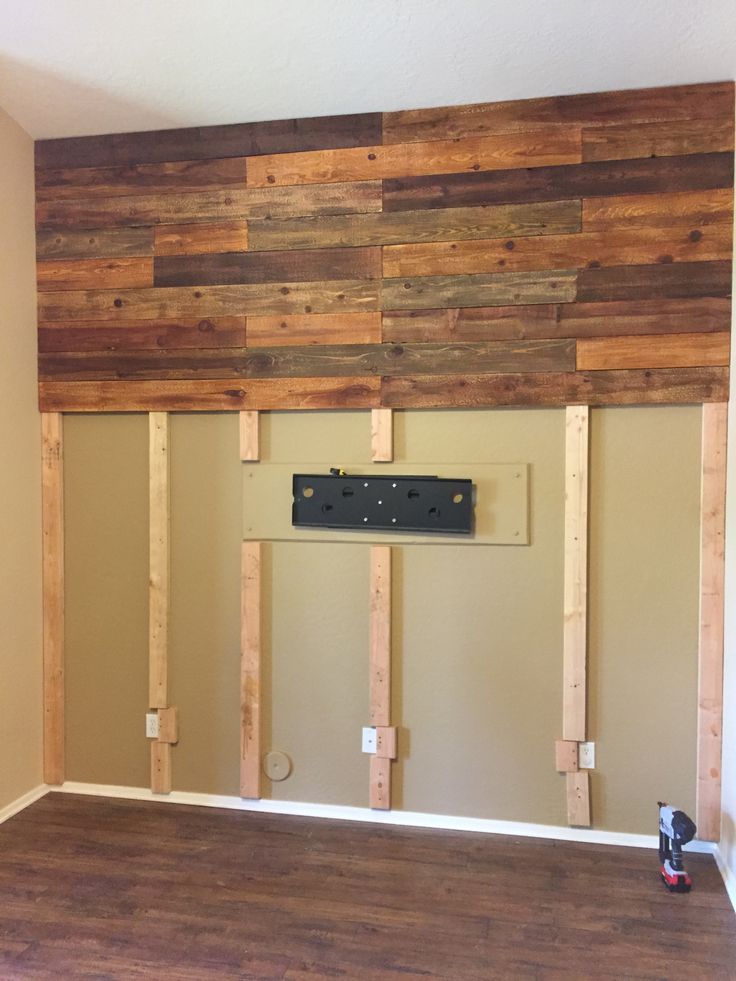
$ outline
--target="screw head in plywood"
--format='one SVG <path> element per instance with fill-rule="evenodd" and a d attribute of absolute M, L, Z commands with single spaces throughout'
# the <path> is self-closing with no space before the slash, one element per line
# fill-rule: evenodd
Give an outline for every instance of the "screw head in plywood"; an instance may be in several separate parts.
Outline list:
<path fill-rule="evenodd" d="M 268 753 L 265 757 L 263 763 L 264 772 L 269 779 L 273 781 L 281 781 L 287 778 L 290 774 L 292 770 L 292 762 L 289 756 L 283 752 L 275 750 Z"/>

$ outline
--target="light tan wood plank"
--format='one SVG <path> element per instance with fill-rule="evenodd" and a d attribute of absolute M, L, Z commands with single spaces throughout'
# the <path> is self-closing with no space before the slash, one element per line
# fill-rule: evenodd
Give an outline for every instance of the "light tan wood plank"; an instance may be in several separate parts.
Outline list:
<path fill-rule="evenodd" d="M 258 461 L 260 457 L 260 418 L 258 410 L 248 410 L 239 412 L 239 425 L 240 457 L 241 461 Z"/>
<path fill-rule="evenodd" d="M 724 618 L 724 550 L 727 424 L 727 402 L 703 405 L 702 428 L 700 604 L 698 688 L 697 788 L 696 801 L 696 821 L 699 839 L 717 841 L 720 837 L 721 805 L 721 765 L 722 743 Z"/>
<path fill-rule="evenodd" d="M 370 606 L 370 724 L 376 726 L 390 726 L 391 678 L 391 546 L 377 545 L 371 547 L 370 564 L 371 597 Z"/>
<path fill-rule="evenodd" d="M 381 408 L 371 410 L 371 454 L 373 462 L 391 462 L 393 458 L 393 410 Z"/>
<path fill-rule="evenodd" d="M 566 411 L 564 574 L 563 669 L 563 736 L 565 740 L 584 741 L 586 737 L 586 670 L 587 648 L 587 542 L 588 506 L 589 410 L 587 406 L 568 406 Z"/>
<path fill-rule="evenodd" d="M 102 258 L 46 260 L 37 263 L 37 289 L 41 292 L 65 290 L 148 288 L 153 286 L 153 259 L 149 257 L 134 257 L 132 258 Z"/>
<path fill-rule="evenodd" d="M 169 531 L 170 519 L 169 496 L 169 418 L 166 412 L 150 412 L 149 417 L 149 708 L 168 708 L 168 648 L 170 561 Z"/>
<path fill-rule="evenodd" d="M 241 565 L 241 744 L 240 789 L 241 797 L 254 799 L 261 797 L 261 582 L 263 547 L 262 542 L 242 542 Z"/>
<path fill-rule="evenodd" d="M 393 760 L 397 758 L 397 727 L 393 726 L 376 726 L 376 747 L 375 756 L 384 759 Z"/>
<path fill-rule="evenodd" d="M 584 232 L 605 231 L 618 227 L 630 229 L 634 227 L 660 228 L 691 223 L 694 228 L 712 224 L 729 224 L 733 218 L 733 188 L 668 193 L 590 197 L 583 200 L 582 227 Z"/>
<path fill-rule="evenodd" d="M 662 368 L 712 366 L 724 366 L 729 364 L 730 334 L 726 332 L 710 333 L 679 334 L 670 336 L 654 335 L 577 339 L 577 370 L 595 370 L 641 368 Z"/>
<path fill-rule="evenodd" d="M 246 329 L 247 345 L 253 347 L 288 346 L 304 344 L 368 344 L 381 342 L 381 314 L 377 312 L 362 313 L 326 314 L 295 314 L 276 316 L 248 316 Z"/>
<path fill-rule="evenodd" d="M 151 791 L 156 794 L 170 794 L 172 787 L 172 745 L 168 743 L 152 740 L 150 747 L 151 777 Z"/>
<path fill-rule="evenodd" d="M 234 221 L 194 223 L 179 225 L 159 225 L 153 230 L 154 240 L 154 252 L 155 256 L 174 255 L 197 255 L 247 251 L 248 246 L 247 221 Z"/>
<path fill-rule="evenodd" d="M 374 755 L 370 759 L 370 783 L 369 806 L 373 809 L 387 810 L 391 808 L 391 760 Z"/>
<path fill-rule="evenodd" d="M 158 741 L 162 743 L 176 744 L 179 738 L 178 719 L 178 709 L 174 707 L 158 709 L 159 729 Z"/>
<path fill-rule="evenodd" d="M 555 745 L 555 767 L 558 772 L 575 772 L 579 769 L 578 758 L 578 742 L 567 740 L 556 740 Z"/>
<path fill-rule="evenodd" d="M 42 445 L 42 480 L 43 660 L 44 727 L 43 738 L 44 782 L 60 786 L 65 780 L 65 727 L 64 602 L 63 443 L 63 420 L 60 413 L 52 412 L 41 415 Z"/>
<path fill-rule="evenodd" d="M 591 823 L 590 804 L 590 784 L 589 773 L 587 770 L 566 773 L 567 807 L 568 825 L 582 827 L 589 827 Z"/>

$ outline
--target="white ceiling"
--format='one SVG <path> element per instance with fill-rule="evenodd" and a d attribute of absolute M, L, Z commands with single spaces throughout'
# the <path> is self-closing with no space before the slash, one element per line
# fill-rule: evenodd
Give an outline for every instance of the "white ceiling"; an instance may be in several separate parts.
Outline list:
<path fill-rule="evenodd" d="M 493 0 L 103 0 L 0 0 L 0 105 L 36 138 L 405 108 L 733 78 L 736 73 L 736 2 L 732 0 Z"/>

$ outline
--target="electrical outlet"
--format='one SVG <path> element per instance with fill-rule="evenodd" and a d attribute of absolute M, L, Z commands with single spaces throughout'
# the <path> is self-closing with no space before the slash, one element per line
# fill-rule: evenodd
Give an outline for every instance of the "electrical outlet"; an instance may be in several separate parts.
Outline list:
<path fill-rule="evenodd" d="M 595 769 L 595 742 L 580 742 L 578 749 L 578 765 L 580 769 Z"/>
<path fill-rule="evenodd" d="M 159 717 L 157 712 L 148 712 L 146 715 L 146 738 L 159 738 Z"/>
<path fill-rule="evenodd" d="M 362 732 L 362 752 L 364 753 L 375 754 L 377 746 L 376 727 L 363 727 Z"/>

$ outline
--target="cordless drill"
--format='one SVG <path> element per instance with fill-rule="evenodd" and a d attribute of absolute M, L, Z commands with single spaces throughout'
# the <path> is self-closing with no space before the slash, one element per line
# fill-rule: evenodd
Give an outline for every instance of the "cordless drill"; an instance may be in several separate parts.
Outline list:
<path fill-rule="evenodd" d="M 665 885 L 670 891 L 686 893 L 691 890 L 692 880 L 683 868 L 682 847 L 693 839 L 697 830 L 695 824 L 684 812 L 669 805 L 665 802 L 658 802 L 659 812 L 659 856 L 661 877 Z"/>

